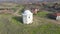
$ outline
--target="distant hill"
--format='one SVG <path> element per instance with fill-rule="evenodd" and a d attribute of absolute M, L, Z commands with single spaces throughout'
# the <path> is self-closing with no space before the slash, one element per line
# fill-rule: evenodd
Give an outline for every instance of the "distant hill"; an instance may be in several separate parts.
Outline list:
<path fill-rule="evenodd" d="M 60 0 L 0 0 L 0 2 L 14 2 L 18 3 L 22 3 L 26 2 L 24 3 L 31 2 L 39 2 L 37 1 L 42 2 L 51 2 L 60 1 Z"/>

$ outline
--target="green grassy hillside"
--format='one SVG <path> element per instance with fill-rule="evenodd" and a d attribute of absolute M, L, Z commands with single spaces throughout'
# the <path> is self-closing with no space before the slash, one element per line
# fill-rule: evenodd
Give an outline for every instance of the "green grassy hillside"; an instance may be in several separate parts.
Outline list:
<path fill-rule="evenodd" d="M 22 23 L 21 18 L 22 17 L 18 17 L 7 14 L 0 14 L 0 34 L 60 34 L 60 25 L 50 22 L 44 19 L 39 18 L 41 17 L 35 16 L 34 17 L 34 22 L 31 24 L 27 25 Z M 19 22 L 19 20 L 20 20 L 20 21 Z"/>
<path fill-rule="evenodd" d="M 22 11 L 23 7 L 23 6 L 18 5 L 14 7 L 13 10 L 16 11 L 12 14 L 2 14 L 4 13 L 0 14 L 0 34 L 60 34 L 60 24 L 58 24 L 58 22 L 54 20 L 52 20 L 45 18 L 48 13 L 49 12 L 43 12 L 45 11 L 41 12 L 40 12 L 36 15 L 34 15 L 34 19 L 32 24 L 26 25 L 28 24 L 23 24 L 22 20 L 22 16 L 19 17 L 17 16 L 12 15 L 16 12 L 16 14 L 21 14 L 21 11 Z M 19 9 L 21 8 L 22 8 L 22 9 Z M 55 24 L 55 22 L 56 22 L 56 23 Z"/>

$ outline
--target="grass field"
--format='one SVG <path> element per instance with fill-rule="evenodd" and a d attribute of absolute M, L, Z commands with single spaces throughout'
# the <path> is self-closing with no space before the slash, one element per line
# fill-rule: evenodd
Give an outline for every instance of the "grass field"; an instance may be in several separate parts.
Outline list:
<path fill-rule="evenodd" d="M 21 21 L 21 17 L 18 17 L 7 14 L 0 14 L 0 34 L 60 34 L 60 25 L 54 23 L 48 22 L 44 19 L 40 19 L 40 17 L 34 15 L 34 22 L 31 24 L 27 25 L 22 23 Z M 45 13 L 43 12 L 42 12 L 41 13 Z M 41 15 L 43 14 L 39 14 Z M 20 20 L 20 21 L 19 22 L 19 20 Z"/>
<path fill-rule="evenodd" d="M 39 17 L 44 17 L 49 13 L 47 12 L 41 11 L 43 12 L 39 12 L 37 15 L 38 17 L 41 16 Z"/>
<path fill-rule="evenodd" d="M 19 17 L 8 14 L 0 14 L 0 34 L 60 34 L 60 24 L 57 24 L 47 20 L 48 19 L 44 18 L 48 13 L 49 12 L 40 12 L 36 15 L 34 15 L 34 19 L 32 24 L 26 25 L 28 24 L 23 24 L 22 19 L 22 17 Z M 22 8 L 23 10 L 22 6 L 18 5 L 13 8 L 13 9 L 16 13 L 17 10 L 19 15 L 20 13 L 21 15 L 21 10 L 18 8 Z M 18 9 L 19 9 L 20 10 L 18 10 Z"/>

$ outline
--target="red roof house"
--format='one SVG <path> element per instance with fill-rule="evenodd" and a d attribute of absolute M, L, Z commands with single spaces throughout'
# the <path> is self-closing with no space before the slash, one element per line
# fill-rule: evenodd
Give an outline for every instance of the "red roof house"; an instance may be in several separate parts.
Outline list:
<path fill-rule="evenodd" d="M 54 18 L 57 20 L 60 20 L 60 12 L 56 12 L 58 13 L 54 13 L 49 17 Z"/>

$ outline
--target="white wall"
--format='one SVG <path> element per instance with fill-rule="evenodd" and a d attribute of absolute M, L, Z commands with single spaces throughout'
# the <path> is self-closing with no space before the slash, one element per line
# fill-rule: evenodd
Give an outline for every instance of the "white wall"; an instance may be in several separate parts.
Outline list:
<path fill-rule="evenodd" d="M 58 16 L 57 15 L 56 20 L 60 20 L 60 16 Z"/>

